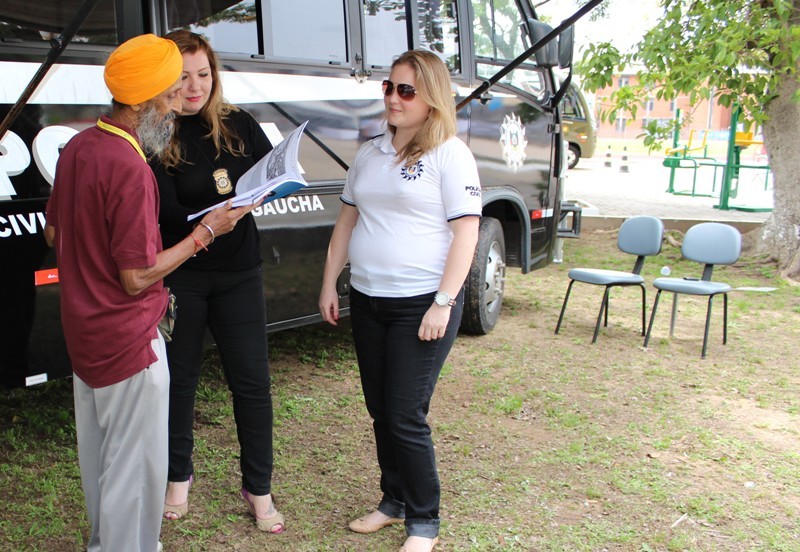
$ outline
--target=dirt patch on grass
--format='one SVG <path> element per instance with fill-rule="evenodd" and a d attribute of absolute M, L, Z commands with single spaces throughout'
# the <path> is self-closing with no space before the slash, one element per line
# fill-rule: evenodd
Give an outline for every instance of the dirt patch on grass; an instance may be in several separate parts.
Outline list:
<path fill-rule="evenodd" d="M 717 423 L 726 423 L 730 426 L 729 430 L 736 430 L 748 435 L 759 442 L 771 452 L 780 454 L 800 452 L 800 440 L 796 416 L 776 409 L 758 406 L 752 399 L 719 397 L 712 395 L 705 397 L 710 407 L 723 413 Z"/>

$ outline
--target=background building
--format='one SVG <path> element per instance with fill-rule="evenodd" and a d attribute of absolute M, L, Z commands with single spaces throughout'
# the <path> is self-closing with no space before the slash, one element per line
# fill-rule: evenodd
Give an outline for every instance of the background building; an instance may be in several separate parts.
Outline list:
<path fill-rule="evenodd" d="M 643 126 L 653 120 L 669 122 L 675 118 L 676 109 L 680 109 L 683 120 L 689 119 L 681 133 L 683 139 L 687 139 L 691 130 L 709 130 L 709 139 L 724 139 L 727 135 L 728 128 L 730 124 L 731 108 L 721 106 L 714 101 L 702 100 L 695 109 L 691 112 L 688 96 L 681 96 L 671 101 L 656 99 L 655 94 L 638 110 L 635 121 L 630 113 L 618 112 L 615 120 L 611 122 L 602 118 L 603 113 L 610 109 L 610 96 L 622 86 L 638 84 L 638 77 L 635 70 L 614 76 L 612 85 L 595 92 L 594 106 L 598 124 L 598 138 L 634 139 L 642 133 Z"/>

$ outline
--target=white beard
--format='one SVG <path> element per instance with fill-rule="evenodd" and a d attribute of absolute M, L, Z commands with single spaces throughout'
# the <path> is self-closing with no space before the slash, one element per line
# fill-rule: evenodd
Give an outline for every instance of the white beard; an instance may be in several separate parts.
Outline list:
<path fill-rule="evenodd" d="M 174 125 L 175 113 L 171 112 L 165 115 L 159 113 L 154 103 L 152 103 L 145 110 L 141 112 L 136 130 L 143 148 L 148 155 L 159 155 L 166 149 L 169 144 L 172 134 Z"/>

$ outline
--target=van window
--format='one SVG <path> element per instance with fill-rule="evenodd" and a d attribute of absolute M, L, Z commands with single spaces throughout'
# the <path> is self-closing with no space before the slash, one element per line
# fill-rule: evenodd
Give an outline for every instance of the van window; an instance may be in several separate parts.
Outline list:
<path fill-rule="evenodd" d="M 543 76 L 540 71 L 523 66 L 516 69 L 500 81 L 511 85 L 531 95 L 539 101 L 543 101 L 546 95 L 546 89 Z"/>
<path fill-rule="evenodd" d="M 329 63 L 335 65 L 348 63 L 348 54 L 346 44 L 346 13 L 343 1 L 317 0 L 264 0 L 262 4 L 264 27 L 264 54 L 269 58 L 288 58 Z M 302 25 L 296 25 L 302 16 Z"/>
<path fill-rule="evenodd" d="M 17 39 L 27 41 L 47 41 L 61 34 L 74 17 L 83 0 L 38 0 L 34 3 L 29 0 L 3 0 L 0 4 L 0 39 Z M 78 43 L 113 44 L 118 43 L 114 0 L 100 0 L 72 40 Z"/>
<path fill-rule="evenodd" d="M 261 53 L 258 42 L 257 15 L 255 0 L 246 0 L 241 2 L 201 3 L 190 0 L 166 0 L 167 29 L 171 30 L 185 28 L 201 35 L 206 38 L 217 53 L 239 53 L 252 55 Z"/>
<path fill-rule="evenodd" d="M 389 69 L 395 57 L 409 49 L 407 27 L 407 20 L 404 2 L 382 2 L 378 0 L 365 0 L 363 4 L 365 55 L 366 66 L 373 69 Z"/>
<path fill-rule="evenodd" d="M 479 78 L 490 78 L 505 65 L 527 49 L 523 37 L 524 28 L 521 24 L 522 18 L 513 0 L 473 1 L 474 16 L 474 49 L 477 60 L 476 73 Z M 515 70 L 502 81 L 537 96 L 543 91 L 544 85 L 540 75 L 534 75 L 535 65 L 532 58 L 521 67 L 528 66 L 530 74 L 522 76 L 514 76 Z"/>
<path fill-rule="evenodd" d="M 513 0 L 487 0 L 472 2 L 475 16 L 473 26 L 475 50 L 475 56 L 489 58 L 493 60 L 513 60 L 526 50 L 522 37 L 521 16 Z"/>
<path fill-rule="evenodd" d="M 563 115 L 572 118 L 585 120 L 586 118 L 583 107 L 575 91 L 571 86 L 562 105 L 563 109 Z"/>
<path fill-rule="evenodd" d="M 461 59 L 458 46 L 459 42 L 457 8 L 455 0 L 418 0 L 419 33 L 420 47 L 431 51 L 439 55 L 446 64 L 452 73 L 461 73 Z"/>

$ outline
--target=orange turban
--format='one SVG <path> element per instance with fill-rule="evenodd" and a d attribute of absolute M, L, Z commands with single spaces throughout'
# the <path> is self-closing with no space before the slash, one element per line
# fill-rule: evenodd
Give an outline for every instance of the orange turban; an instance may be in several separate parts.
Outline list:
<path fill-rule="evenodd" d="M 133 38 L 118 46 L 110 55 L 105 65 L 104 80 L 114 99 L 126 105 L 136 105 L 154 98 L 166 90 L 175 83 L 181 75 L 183 64 L 182 56 L 177 46 L 173 41 L 150 34 L 145 34 Z"/>

